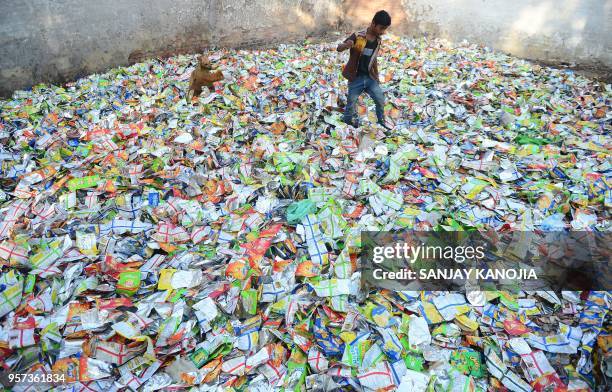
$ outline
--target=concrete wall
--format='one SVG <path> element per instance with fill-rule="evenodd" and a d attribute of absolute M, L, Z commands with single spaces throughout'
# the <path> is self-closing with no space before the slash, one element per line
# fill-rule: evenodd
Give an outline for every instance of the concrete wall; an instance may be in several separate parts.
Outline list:
<path fill-rule="evenodd" d="M 342 14 L 342 0 L 86 0 L 0 0 L 0 96 L 9 96 L 14 89 L 27 88 L 38 82 L 61 82 L 120 65 L 124 65 L 153 56 L 165 56 L 178 53 L 193 53 L 213 45 L 255 45 L 301 38 L 337 28 Z"/>
<path fill-rule="evenodd" d="M 393 17 L 392 32 L 417 36 L 425 35 L 442 37 L 457 42 L 465 39 L 522 57 L 552 63 L 573 63 L 583 68 L 592 68 L 609 76 L 612 72 L 612 0 L 278 0 L 0 0 L 0 96 L 8 96 L 14 89 L 27 88 L 38 82 L 61 82 L 155 56 L 166 56 L 179 53 L 194 53 L 213 45 L 235 46 L 271 43 L 301 38 L 336 29 L 342 22 L 347 29 L 367 26 L 376 10 L 387 9 Z"/>
<path fill-rule="evenodd" d="M 393 21 L 392 28 L 395 32 L 416 36 L 442 37 L 458 43 L 466 38 L 469 42 L 482 44 L 524 58 L 538 60 L 552 64 L 575 64 L 578 68 L 593 69 L 609 79 L 612 69 L 612 0 L 388 0 L 345 0 L 347 18 L 346 23 L 352 27 L 367 25 L 378 8 L 390 11 Z"/>

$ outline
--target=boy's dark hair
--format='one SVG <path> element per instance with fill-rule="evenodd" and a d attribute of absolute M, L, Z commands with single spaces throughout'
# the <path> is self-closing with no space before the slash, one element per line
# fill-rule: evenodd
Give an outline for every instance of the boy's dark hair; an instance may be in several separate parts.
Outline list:
<path fill-rule="evenodd" d="M 377 12 L 373 18 L 372 22 L 376 25 L 380 25 L 385 26 L 387 27 L 391 25 L 391 18 L 388 12 L 384 10 L 381 10 Z"/>

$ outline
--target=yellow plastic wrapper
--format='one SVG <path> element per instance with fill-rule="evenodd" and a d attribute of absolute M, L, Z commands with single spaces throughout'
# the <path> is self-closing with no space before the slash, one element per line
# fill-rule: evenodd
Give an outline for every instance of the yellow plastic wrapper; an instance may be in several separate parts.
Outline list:
<path fill-rule="evenodd" d="M 171 290 L 172 288 L 171 282 L 172 276 L 177 270 L 175 269 L 162 269 L 160 272 L 157 288 L 159 290 Z"/>

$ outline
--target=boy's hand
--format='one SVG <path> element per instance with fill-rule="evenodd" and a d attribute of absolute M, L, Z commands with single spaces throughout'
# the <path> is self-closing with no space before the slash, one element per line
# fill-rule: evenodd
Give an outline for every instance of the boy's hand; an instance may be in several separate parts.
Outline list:
<path fill-rule="evenodd" d="M 354 45 L 354 41 L 349 39 L 349 40 L 346 41 L 337 46 L 337 50 L 340 51 L 340 52 L 350 48 Z"/>

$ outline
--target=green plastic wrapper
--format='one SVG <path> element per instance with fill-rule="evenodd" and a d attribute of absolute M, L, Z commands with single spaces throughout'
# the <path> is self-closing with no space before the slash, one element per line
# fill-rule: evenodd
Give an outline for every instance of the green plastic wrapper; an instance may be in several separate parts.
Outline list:
<path fill-rule="evenodd" d="M 480 353 L 471 349 L 459 348 L 458 350 L 454 350 L 451 354 L 450 361 L 451 366 L 452 366 L 461 372 L 466 375 L 470 375 L 477 378 L 483 378 L 486 374 L 485 369 L 482 362 Z"/>
<path fill-rule="evenodd" d="M 226 355 L 232 351 L 232 343 L 228 342 L 221 344 L 221 345 L 210 352 L 204 347 L 200 347 L 193 352 L 189 357 L 196 367 L 200 368 L 207 363 L 221 355 L 222 356 Z"/>
<path fill-rule="evenodd" d="M 28 274 L 24 284 L 24 288 L 23 293 L 25 294 L 29 294 L 33 292 L 35 285 L 36 279 L 36 275 L 30 274 Z"/>
<path fill-rule="evenodd" d="M 518 136 L 514 141 L 518 144 L 521 145 L 525 145 L 530 144 L 542 146 L 542 145 L 546 145 L 551 143 L 551 141 L 545 138 L 535 138 L 523 135 L 520 135 L 522 136 Z"/>
<path fill-rule="evenodd" d="M 288 206 L 287 211 L 287 222 L 292 225 L 300 223 L 303 218 L 309 214 L 316 212 L 316 206 L 314 202 L 309 199 L 305 199 L 300 201 L 295 202 Z"/>
<path fill-rule="evenodd" d="M 141 275 L 140 271 L 131 271 L 127 272 L 123 272 L 119 275 L 119 279 L 117 285 L 117 293 L 125 295 L 130 296 L 134 295 L 138 290 L 140 286 L 141 282 Z"/>
<path fill-rule="evenodd" d="M 407 368 L 416 371 L 423 371 L 424 369 L 424 360 L 423 358 L 416 355 L 410 354 L 408 354 L 404 356 L 404 362 Z"/>
<path fill-rule="evenodd" d="M 184 288 L 180 288 L 182 289 L 174 290 L 172 294 L 168 301 L 172 303 L 175 303 L 183 297 L 183 295 L 188 291 Z"/>
<path fill-rule="evenodd" d="M 257 290 L 253 289 L 249 289 L 241 292 L 243 306 L 247 313 L 254 315 L 257 313 L 257 302 L 258 304 L 257 298 L 258 294 Z"/>
<path fill-rule="evenodd" d="M 300 376 L 296 384 L 291 388 L 286 388 L 285 391 L 293 391 L 295 392 L 303 390 L 303 385 L 305 381 L 307 370 L 307 357 L 300 349 L 296 347 L 292 351 L 291 355 L 286 365 L 287 366 L 288 374 L 298 373 Z"/>
<path fill-rule="evenodd" d="M 67 186 L 70 191 L 73 191 L 81 189 L 96 187 L 100 179 L 100 175 L 92 175 L 94 176 L 89 176 L 78 178 L 73 178 L 67 182 Z"/>
<path fill-rule="evenodd" d="M 200 347 L 190 354 L 189 357 L 196 367 L 200 368 L 206 364 L 208 362 L 209 354 L 206 349 Z"/>

